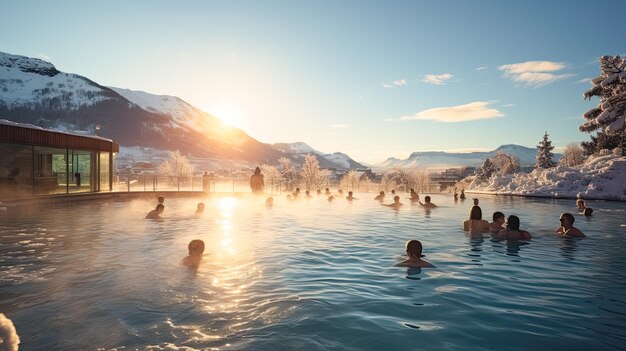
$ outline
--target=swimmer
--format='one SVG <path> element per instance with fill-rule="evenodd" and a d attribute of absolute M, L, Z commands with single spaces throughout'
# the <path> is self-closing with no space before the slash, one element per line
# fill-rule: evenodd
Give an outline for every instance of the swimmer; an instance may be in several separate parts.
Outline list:
<path fill-rule="evenodd" d="M 473 202 L 474 206 L 478 206 L 479 204 L 479 199 L 477 198 L 473 198 Z"/>
<path fill-rule="evenodd" d="M 333 197 L 332 195 L 328 197 L 328 202 L 332 202 L 334 199 L 334 195 Z"/>
<path fill-rule="evenodd" d="M 392 195 L 395 195 L 396 193 L 395 189 L 392 189 L 391 192 Z"/>
<path fill-rule="evenodd" d="M 349 201 L 358 200 L 357 198 L 353 197 L 353 193 L 354 192 L 350 191 L 349 190 L 348 195 L 345 199 Z"/>
<path fill-rule="evenodd" d="M 271 208 L 273 205 L 273 199 L 272 197 L 268 197 L 265 202 L 265 206 L 268 208 Z"/>
<path fill-rule="evenodd" d="M 373 199 L 379 201 L 384 201 L 385 195 L 384 191 L 380 191 L 380 193 Z"/>
<path fill-rule="evenodd" d="M 343 190 L 341 189 L 339 189 L 338 192 L 338 194 L 342 195 L 343 194 Z"/>
<path fill-rule="evenodd" d="M 390 204 L 381 204 L 388 207 L 391 207 L 395 209 L 399 209 L 403 204 L 400 202 L 400 198 L 399 196 L 395 196 L 394 199 L 394 203 Z"/>
<path fill-rule="evenodd" d="M 583 212 L 586 207 L 585 201 L 579 198 L 579 199 L 576 200 L 576 205 L 579 212 Z"/>
<path fill-rule="evenodd" d="M 489 228 L 491 231 L 498 232 L 504 228 L 503 226 L 505 223 L 505 215 L 501 212 L 496 211 L 498 212 L 494 212 L 492 216 L 493 222 L 489 224 Z"/>
<path fill-rule="evenodd" d="M 462 189 L 460 194 L 460 198 L 461 200 L 465 200 L 466 198 L 466 196 L 464 192 L 464 189 Z"/>
<path fill-rule="evenodd" d="M 189 242 L 188 247 L 189 255 L 182 260 L 181 263 L 186 266 L 192 268 L 198 268 L 202 258 L 205 248 L 205 244 L 202 240 L 196 239 Z"/>
<path fill-rule="evenodd" d="M 160 219 L 163 217 L 159 216 L 164 212 L 164 205 L 160 203 L 159 203 L 154 210 L 150 211 L 145 217 L 145 219 Z"/>
<path fill-rule="evenodd" d="M 294 200 L 299 198 L 300 190 L 299 188 L 296 188 L 294 192 L 292 193 L 292 197 Z"/>
<path fill-rule="evenodd" d="M 471 231 L 472 234 L 478 234 L 489 230 L 490 226 L 489 222 L 482 219 L 482 209 L 478 206 L 473 206 L 470 210 L 470 214 L 469 219 L 464 221 L 463 225 L 464 231 Z"/>
<path fill-rule="evenodd" d="M 319 196 L 321 195 L 321 189 L 317 189 L 317 193 L 316 191 L 318 197 Z"/>
<path fill-rule="evenodd" d="M 457 192 L 455 190 L 453 197 L 454 195 L 454 200 L 455 202 L 458 201 L 458 196 L 459 196 Z"/>
<path fill-rule="evenodd" d="M 507 224 L 506 229 L 502 229 L 497 235 L 497 238 L 500 238 L 510 240 L 531 240 L 531 234 L 527 231 L 519 230 L 520 222 L 520 218 L 514 215 L 510 215 L 507 220 Z"/>
<path fill-rule="evenodd" d="M 412 187 L 410 190 L 410 200 L 413 202 L 415 202 L 419 201 L 419 193 L 418 195 Z"/>
<path fill-rule="evenodd" d="M 425 196 L 425 203 L 419 202 L 420 205 L 426 208 L 434 208 L 438 206 L 431 202 L 431 197 L 429 196 Z"/>
<path fill-rule="evenodd" d="M 305 191 L 305 197 L 308 199 L 313 197 L 310 195 L 310 191 L 308 190 Z"/>
<path fill-rule="evenodd" d="M 325 194 L 326 196 L 330 196 L 331 194 L 329 188 L 325 188 Z"/>
<path fill-rule="evenodd" d="M 588 217 L 591 216 L 592 216 L 593 210 L 592 208 L 588 207 L 586 207 L 583 212 L 583 215 Z"/>
<path fill-rule="evenodd" d="M 197 208 L 195 214 L 196 215 L 202 215 L 204 213 L 205 207 L 204 203 L 199 203 L 197 204 Z"/>
<path fill-rule="evenodd" d="M 164 204 L 164 197 L 162 196 L 158 196 L 158 197 L 157 199 L 159 204 Z"/>
<path fill-rule="evenodd" d="M 556 229 L 556 233 L 561 236 L 581 237 L 585 237 L 584 233 L 577 228 L 572 226 L 576 218 L 572 214 L 568 213 L 562 213 L 559 220 L 560 220 L 561 226 Z"/>
<path fill-rule="evenodd" d="M 408 259 L 398 263 L 394 266 L 410 267 L 415 268 L 434 268 L 434 265 L 426 261 L 421 259 L 422 253 L 423 248 L 421 242 L 417 240 L 409 240 L 406 244 L 406 252 Z"/>

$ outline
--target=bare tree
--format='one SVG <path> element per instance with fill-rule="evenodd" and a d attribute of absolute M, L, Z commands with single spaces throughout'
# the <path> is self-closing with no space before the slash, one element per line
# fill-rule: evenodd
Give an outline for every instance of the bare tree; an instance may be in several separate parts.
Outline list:
<path fill-rule="evenodd" d="M 265 186 L 273 191 L 275 187 L 280 187 L 282 183 L 282 175 L 277 167 L 265 164 L 260 166 L 261 169 L 264 176 Z"/>
<path fill-rule="evenodd" d="M 352 170 L 349 171 L 343 175 L 340 181 L 340 188 L 345 189 L 352 190 L 356 190 L 358 191 L 360 185 L 360 181 L 358 173 Z"/>
<path fill-rule="evenodd" d="M 185 178 L 193 176 L 194 170 L 195 168 L 193 164 L 191 164 L 189 160 L 177 150 L 169 153 L 170 158 L 159 165 L 157 169 L 160 174 L 172 178 L 179 178 L 177 179 Z"/>
<path fill-rule="evenodd" d="M 278 169 L 284 182 L 285 182 L 286 190 L 290 191 L 293 190 L 293 185 L 295 181 L 296 176 L 296 172 L 295 168 L 292 163 L 291 160 L 285 157 L 281 157 L 278 161 L 279 165 Z"/>
<path fill-rule="evenodd" d="M 568 166 L 574 166 L 579 165 L 583 163 L 585 159 L 585 152 L 583 148 L 579 144 L 575 143 L 569 143 L 566 147 L 563 155 L 560 162 Z"/>
<path fill-rule="evenodd" d="M 314 155 L 310 154 L 305 157 L 305 161 L 302 167 L 300 174 L 301 181 L 302 187 L 306 190 L 312 190 L 322 188 L 326 184 L 328 177 L 330 173 L 328 170 L 321 170 L 316 156 Z"/>
<path fill-rule="evenodd" d="M 512 155 L 505 153 L 501 152 L 497 152 L 495 156 L 491 158 L 491 162 L 495 165 L 498 170 L 498 173 L 503 174 L 512 174 L 517 172 L 520 170 L 520 166 L 518 158 Z"/>

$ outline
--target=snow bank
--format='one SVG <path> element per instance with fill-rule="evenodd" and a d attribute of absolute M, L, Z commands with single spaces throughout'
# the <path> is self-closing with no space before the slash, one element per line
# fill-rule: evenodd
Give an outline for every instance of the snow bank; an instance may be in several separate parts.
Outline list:
<path fill-rule="evenodd" d="M 0 351 L 17 351 L 20 340 L 15 328 L 11 320 L 6 318 L 4 314 L 0 313 Z"/>
<path fill-rule="evenodd" d="M 610 155 L 590 158 L 584 165 L 569 167 L 562 165 L 553 168 L 543 169 L 536 169 L 530 173 L 519 173 L 511 175 L 494 175 L 488 182 L 480 183 L 473 182 L 467 190 L 471 192 L 491 193 L 498 194 L 549 197 L 563 197 L 570 198 L 579 197 L 585 199 L 601 199 L 626 201 L 626 157 Z"/>

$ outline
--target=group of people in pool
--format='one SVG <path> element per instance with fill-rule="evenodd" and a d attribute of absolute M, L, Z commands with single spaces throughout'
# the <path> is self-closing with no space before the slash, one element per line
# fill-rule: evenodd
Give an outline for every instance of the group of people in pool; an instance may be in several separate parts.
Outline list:
<path fill-rule="evenodd" d="M 157 200 L 158 202 L 154 210 L 151 210 L 145 217 L 145 219 L 162 219 L 161 215 L 164 211 L 165 209 L 164 202 L 165 200 L 163 196 L 158 196 Z M 204 213 L 205 205 L 201 202 L 196 205 L 198 206 L 197 207 L 195 213 L 196 216 L 201 215 Z"/>
<path fill-rule="evenodd" d="M 520 220 L 518 216 L 510 215 L 506 221 L 503 213 L 498 211 L 494 212 L 492 217 L 493 221 L 490 223 L 482 218 L 482 209 L 478 206 L 479 201 L 476 197 L 469 213 L 469 219 L 465 220 L 463 224 L 463 230 L 471 233 L 471 235 L 481 235 L 486 232 L 490 232 L 495 239 L 518 240 L 530 240 L 533 236 L 527 231 L 520 229 Z M 560 226 L 554 231 L 559 235 L 571 237 L 585 237 L 584 233 L 577 228 L 573 226 L 575 218 L 571 213 L 563 213 L 560 217 Z"/>

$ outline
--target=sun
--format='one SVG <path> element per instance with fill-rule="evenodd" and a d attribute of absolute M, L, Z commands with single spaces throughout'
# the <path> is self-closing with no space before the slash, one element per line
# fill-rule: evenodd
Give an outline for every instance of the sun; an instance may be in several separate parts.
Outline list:
<path fill-rule="evenodd" d="M 241 119 L 241 111 L 237 105 L 229 101 L 225 100 L 226 101 L 221 101 L 216 104 L 208 109 L 209 113 L 218 118 L 226 125 L 238 128 L 242 128 Z"/>

